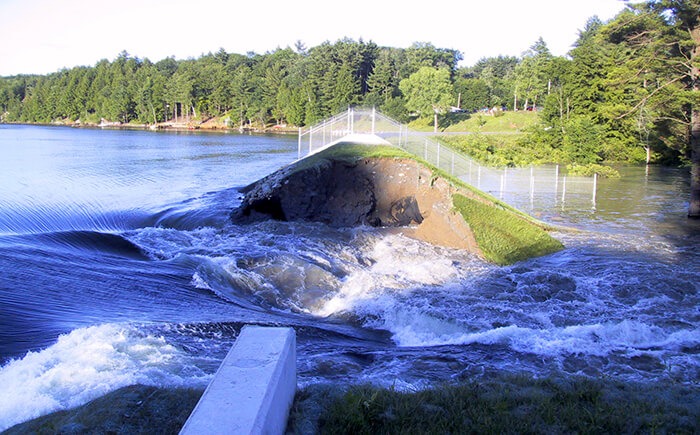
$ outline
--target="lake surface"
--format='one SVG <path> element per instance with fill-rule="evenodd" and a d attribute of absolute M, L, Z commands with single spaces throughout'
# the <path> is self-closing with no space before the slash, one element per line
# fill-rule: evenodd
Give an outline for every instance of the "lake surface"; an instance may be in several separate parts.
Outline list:
<path fill-rule="evenodd" d="M 664 168 L 624 168 L 621 180 L 600 180 L 595 206 L 569 204 L 517 196 L 505 199 L 545 221 L 580 230 L 555 233 L 567 248 L 558 253 L 505 267 L 491 266 L 472 255 L 365 228 L 334 229 L 313 223 L 265 222 L 246 226 L 232 225 L 227 216 L 240 200 L 239 189 L 297 158 L 297 137 L 191 132 L 153 132 L 0 125 L 0 429 L 53 411 L 76 406 L 124 386 L 138 383 L 163 387 L 206 386 L 244 324 L 287 325 L 297 329 L 299 386 L 322 382 L 371 382 L 397 388 L 419 388 L 435 383 L 506 373 L 585 375 L 637 382 L 672 381 L 697 387 L 700 379 L 700 222 L 687 220 L 688 171 Z"/>

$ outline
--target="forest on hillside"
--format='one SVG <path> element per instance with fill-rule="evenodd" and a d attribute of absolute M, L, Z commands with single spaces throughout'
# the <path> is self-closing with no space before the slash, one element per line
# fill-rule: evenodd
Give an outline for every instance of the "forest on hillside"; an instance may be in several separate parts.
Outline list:
<path fill-rule="evenodd" d="M 169 57 L 155 62 L 122 52 L 113 61 L 101 60 L 93 66 L 74 67 L 46 75 L 23 75 L 0 78 L 0 122 L 48 123 L 59 121 L 98 123 L 102 120 L 124 123 L 153 124 L 179 118 L 204 120 L 213 117 L 226 118 L 231 126 L 309 125 L 353 105 L 374 107 L 404 122 L 415 116 L 432 117 L 458 106 L 466 112 L 495 107 L 511 110 L 538 110 L 540 120 L 520 141 L 544 151 L 556 150 L 578 163 L 663 161 L 677 163 L 690 159 L 689 137 L 693 107 L 699 105 L 696 86 L 698 45 L 688 23 L 697 23 L 697 0 L 689 0 L 676 9 L 660 6 L 669 1 L 651 1 L 627 8 L 608 22 L 591 17 L 567 56 L 553 56 L 541 38 L 519 57 L 486 57 L 470 67 L 458 66 L 462 55 L 454 49 L 434 47 L 431 43 L 416 43 L 407 48 L 381 47 L 370 41 L 344 39 L 307 48 L 300 42 L 294 46 L 265 53 L 229 54 L 223 49 L 194 59 L 178 60 Z"/>

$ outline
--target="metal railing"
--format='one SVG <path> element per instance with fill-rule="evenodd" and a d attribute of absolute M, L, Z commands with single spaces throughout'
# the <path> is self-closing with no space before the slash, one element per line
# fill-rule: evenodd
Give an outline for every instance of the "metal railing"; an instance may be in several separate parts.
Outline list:
<path fill-rule="evenodd" d="M 341 141 L 351 135 L 366 134 L 375 135 L 475 187 L 509 203 L 517 202 L 520 206 L 529 198 L 530 204 L 555 201 L 556 205 L 595 208 L 597 183 L 597 177 L 569 176 L 560 172 L 559 166 L 551 166 L 520 168 L 501 168 L 487 167 L 446 145 L 430 137 L 435 134 L 415 131 L 373 109 L 349 109 L 306 129 L 299 129 L 298 155 L 300 159 Z"/>

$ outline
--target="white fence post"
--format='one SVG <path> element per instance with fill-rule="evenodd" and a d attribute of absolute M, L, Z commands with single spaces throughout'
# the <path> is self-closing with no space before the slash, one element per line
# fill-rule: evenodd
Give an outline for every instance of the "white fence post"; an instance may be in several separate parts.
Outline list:
<path fill-rule="evenodd" d="M 561 200 L 563 204 L 565 202 L 566 188 L 566 174 L 563 178 L 562 187 L 562 196 Z"/>
<path fill-rule="evenodd" d="M 534 199 L 534 191 L 535 187 L 534 176 L 534 168 L 535 167 L 531 166 L 530 171 L 530 198 L 531 204 L 533 203 Z"/>
<path fill-rule="evenodd" d="M 592 203 L 594 210 L 596 206 L 596 201 L 597 181 L 597 173 L 594 173 L 593 184 Z"/>
<path fill-rule="evenodd" d="M 301 159 L 301 149 L 302 133 L 302 129 L 303 128 L 299 127 L 298 134 L 298 159 Z"/>
<path fill-rule="evenodd" d="M 350 133 L 353 134 L 354 132 L 354 110 L 352 107 L 350 110 Z"/>

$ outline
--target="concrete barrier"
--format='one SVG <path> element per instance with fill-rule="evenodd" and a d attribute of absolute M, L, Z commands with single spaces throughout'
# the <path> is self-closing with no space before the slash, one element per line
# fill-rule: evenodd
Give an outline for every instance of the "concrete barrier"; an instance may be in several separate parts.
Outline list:
<path fill-rule="evenodd" d="M 296 388 L 296 338 L 293 328 L 245 326 L 234 345 L 227 355 L 190 416 L 181 430 L 180 435 L 229 434 L 283 434 L 285 430 L 289 411 L 293 401 Z"/>

